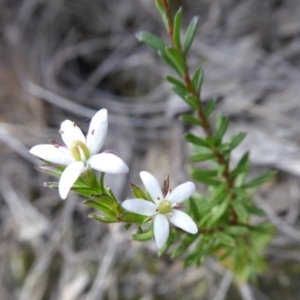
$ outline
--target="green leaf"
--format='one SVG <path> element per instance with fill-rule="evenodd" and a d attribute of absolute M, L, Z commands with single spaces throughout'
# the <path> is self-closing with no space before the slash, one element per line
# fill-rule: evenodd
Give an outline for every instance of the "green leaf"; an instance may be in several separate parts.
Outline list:
<path fill-rule="evenodd" d="M 88 206 L 93 208 L 102 212 L 111 219 L 116 221 L 116 218 L 117 216 L 115 212 L 109 208 L 103 205 L 92 200 L 86 200 L 88 201 L 84 201 L 84 204 Z"/>
<path fill-rule="evenodd" d="M 132 194 L 133 192 L 134 197 L 138 199 L 142 199 L 149 200 L 149 198 L 148 198 L 146 193 L 138 186 L 132 183 L 130 183 Z"/>
<path fill-rule="evenodd" d="M 208 213 L 208 215 L 206 215 L 206 221 L 203 219 L 201 219 L 200 225 L 203 226 L 206 222 L 207 221 L 211 218 L 211 210 L 215 207 L 219 205 L 222 200 L 223 199 L 217 198 L 216 199 L 208 201 L 201 206 L 201 213 L 204 214 Z"/>
<path fill-rule="evenodd" d="M 180 245 L 176 250 L 172 252 L 171 257 L 173 259 L 178 257 L 184 253 L 187 249 L 199 236 L 197 234 L 193 235 L 191 234 L 187 234 L 180 244 Z"/>
<path fill-rule="evenodd" d="M 186 70 L 186 66 L 185 61 L 181 53 L 176 49 L 172 47 L 168 47 L 163 51 L 159 51 L 159 54 L 162 59 L 172 68 L 183 78 Z"/>
<path fill-rule="evenodd" d="M 214 99 L 210 99 L 207 103 L 204 110 L 204 113 L 207 118 L 209 118 L 209 117 L 214 109 L 216 105 L 216 100 Z"/>
<path fill-rule="evenodd" d="M 189 158 L 189 162 L 200 162 L 212 159 L 216 156 L 212 153 L 202 153 L 204 154 L 200 154 L 194 155 Z"/>
<path fill-rule="evenodd" d="M 150 230 L 144 233 L 140 233 L 132 235 L 133 239 L 139 241 L 147 241 L 152 239 L 153 235 L 152 230 Z"/>
<path fill-rule="evenodd" d="M 190 209 L 190 213 L 195 220 L 196 222 L 200 220 L 200 213 L 199 208 L 196 201 L 197 201 L 196 199 L 198 198 L 194 197 L 190 197 L 189 199 Z"/>
<path fill-rule="evenodd" d="M 98 221 L 102 223 L 114 223 L 118 222 L 116 220 L 106 216 L 98 215 L 94 213 L 93 213 L 89 215 L 88 216 L 88 217 L 94 220 Z"/>
<path fill-rule="evenodd" d="M 200 95 L 203 81 L 204 75 L 203 68 L 201 67 L 199 67 L 195 72 L 194 76 L 193 74 L 192 82 L 193 86 L 197 93 L 197 95 Z"/>
<path fill-rule="evenodd" d="M 192 172 L 192 177 L 197 181 L 205 184 L 215 186 L 219 186 L 221 182 L 222 181 L 217 180 L 213 178 L 211 178 L 215 175 L 211 175 L 210 176 L 210 172 L 208 172 L 209 175 L 202 174 L 204 173 L 202 171 L 198 172 L 198 170 L 196 170 Z M 213 172 L 215 172 L 214 170 Z"/>
<path fill-rule="evenodd" d="M 183 53 L 186 55 L 188 52 L 191 46 L 195 36 L 196 30 L 197 29 L 198 17 L 194 17 L 191 21 L 187 29 L 187 30 L 184 42 L 183 49 Z"/>
<path fill-rule="evenodd" d="M 38 167 L 35 167 L 36 170 L 44 173 L 55 177 L 60 178 L 63 171 L 59 170 L 56 168 L 52 166 L 48 165 L 42 165 Z"/>
<path fill-rule="evenodd" d="M 250 200 L 251 198 L 247 192 L 247 191 L 240 187 L 234 187 L 233 190 L 235 194 L 239 197 L 243 199 Z"/>
<path fill-rule="evenodd" d="M 74 186 L 70 189 L 73 191 L 78 194 L 79 194 L 88 198 L 93 198 L 95 194 L 99 193 L 99 191 L 97 191 L 97 190 L 86 187 L 77 187 L 76 185 L 72 185 Z"/>
<path fill-rule="evenodd" d="M 163 4 L 161 0 L 155 0 L 156 7 L 159 12 L 160 13 L 164 23 L 167 29 L 169 30 L 169 23 L 166 10 L 164 5 Z"/>
<path fill-rule="evenodd" d="M 239 220 L 244 223 L 247 222 L 249 215 L 245 207 L 240 201 L 236 200 L 234 201 L 232 201 L 232 205 L 237 215 Z"/>
<path fill-rule="evenodd" d="M 188 104 L 192 107 L 193 110 L 197 110 L 198 109 L 200 105 L 200 101 L 198 97 L 193 94 L 189 93 L 191 94 L 186 95 L 184 99 L 187 103 Z"/>
<path fill-rule="evenodd" d="M 185 135 L 185 139 L 189 142 L 193 144 L 199 145 L 202 146 L 209 148 L 210 145 L 209 145 L 205 139 L 198 137 L 191 133 L 188 133 Z"/>
<path fill-rule="evenodd" d="M 107 207 L 108 208 L 116 208 L 118 206 L 118 202 L 116 202 L 116 200 L 109 195 L 107 194 L 102 194 L 100 195 L 96 195 L 93 200 L 102 205 Z"/>
<path fill-rule="evenodd" d="M 179 8 L 179 9 L 176 14 L 174 18 L 174 25 L 173 38 L 175 47 L 179 50 L 181 50 L 180 34 L 180 30 L 182 18 L 182 8 Z"/>
<path fill-rule="evenodd" d="M 185 84 L 181 82 L 181 81 L 171 76 L 167 76 L 166 79 L 169 82 L 175 86 L 177 86 L 182 89 L 186 90 L 186 94 L 189 93 L 187 88 L 186 88 Z"/>
<path fill-rule="evenodd" d="M 144 222 L 148 217 L 146 216 L 141 215 L 130 212 L 124 212 L 118 217 L 119 219 L 120 220 L 127 223 L 136 223 L 140 224 Z"/>
<path fill-rule="evenodd" d="M 233 238 L 229 235 L 222 232 L 215 232 L 214 235 L 219 241 L 221 243 L 228 246 L 235 246 L 235 242 L 234 238 Z"/>
<path fill-rule="evenodd" d="M 220 115 L 219 117 L 218 115 L 216 126 L 216 136 L 217 144 L 220 144 L 222 141 L 222 139 L 228 127 L 228 124 L 229 122 L 227 117 Z"/>
<path fill-rule="evenodd" d="M 139 41 L 143 42 L 152 48 L 156 50 L 159 50 L 164 51 L 167 46 L 167 45 L 163 40 L 156 36 L 148 32 L 142 31 L 135 36 L 137 37 Z"/>
<path fill-rule="evenodd" d="M 185 101 L 186 101 L 185 98 L 189 92 L 188 91 L 185 87 L 183 88 L 179 86 L 173 86 L 172 89 L 175 93 Z"/>
<path fill-rule="evenodd" d="M 217 176 L 218 172 L 217 170 L 200 169 L 198 169 L 194 168 L 192 173 L 196 176 L 203 177 L 213 177 Z"/>
<path fill-rule="evenodd" d="M 263 210 L 252 205 L 245 205 L 245 207 L 248 213 L 254 215 L 261 216 L 265 216 L 265 212 Z"/>
<path fill-rule="evenodd" d="M 182 121 L 188 124 L 193 125 L 201 126 L 201 122 L 196 118 L 192 116 L 185 114 L 183 115 L 181 115 L 181 117 Z"/>
<path fill-rule="evenodd" d="M 226 232 L 232 235 L 244 235 L 248 234 L 250 230 L 245 226 L 230 226 L 226 228 Z"/>
<path fill-rule="evenodd" d="M 230 143 L 230 148 L 233 149 L 237 147 L 244 139 L 246 137 L 247 133 L 243 132 L 240 133 L 233 137 Z"/>
<path fill-rule="evenodd" d="M 243 173 L 247 173 L 248 172 L 250 167 L 249 166 L 249 152 L 246 152 L 239 161 L 237 165 L 233 171 L 232 171 L 230 175 L 231 179 L 233 179 L 235 178 L 239 175 Z"/>
<path fill-rule="evenodd" d="M 229 205 L 230 200 L 230 196 L 228 196 L 228 197 L 224 199 L 222 203 L 215 207 L 213 209 L 212 215 L 210 219 L 208 220 L 207 225 L 210 226 L 214 224 L 216 222 L 223 216 L 227 209 Z"/>
<path fill-rule="evenodd" d="M 203 263 L 205 259 L 211 252 L 213 245 L 213 239 L 210 238 L 209 241 L 204 235 L 200 236 L 200 237 L 199 241 L 192 252 L 191 253 L 185 260 L 184 263 L 185 268 L 195 262 L 197 266 L 198 266 Z"/>
<path fill-rule="evenodd" d="M 128 230 L 132 225 L 133 224 L 127 223 L 123 226 L 124 230 Z"/>
<path fill-rule="evenodd" d="M 263 183 L 267 182 L 271 180 L 275 177 L 276 173 L 277 172 L 269 172 L 265 173 L 244 184 L 241 186 L 244 188 L 249 188 L 256 187 L 263 184 Z"/>

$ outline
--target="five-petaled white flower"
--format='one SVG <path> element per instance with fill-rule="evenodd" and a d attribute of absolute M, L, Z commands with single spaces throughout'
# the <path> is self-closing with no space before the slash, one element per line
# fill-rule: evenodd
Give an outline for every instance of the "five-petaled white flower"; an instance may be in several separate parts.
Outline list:
<path fill-rule="evenodd" d="M 49 144 L 35 146 L 30 149 L 30 153 L 46 161 L 59 165 L 67 166 L 63 172 L 59 182 L 59 193 L 61 198 L 65 200 L 73 185 L 83 172 L 84 173 L 89 167 L 102 172 L 114 174 L 127 173 L 128 169 L 127 165 L 117 156 L 111 153 L 103 153 L 97 154 L 103 146 L 106 137 L 108 124 L 107 119 L 107 109 L 101 109 L 92 118 L 87 136 L 85 137 L 79 127 L 73 122 L 69 120 L 66 120 L 61 123 L 60 132 L 62 139 L 67 147 L 65 147 L 57 143 L 53 145 Z"/>
<path fill-rule="evenodd" d="M 199 231 L 194 221 L 185 213 L 178 209 L 179 204 L 188 199 L 195 191 L 195 185 L 191 182 L 187 182 L 180 185 L 173 190 L 168 192 L 168 194 L 164 197 L 159 184 L 155 177 L 147 172 L 143 171 L 139 173 L 146 189 L 151 197 L 153 202 L 141 199 L 133 199 L 125 200 L 121 205 L 127 210 L 142 215 L 148 216 L 154 218 L 154 236 L 158 248 L 162 248 L 168 239 L 169 233 L 169 221 L 178 227 L 190 233 L 195 234 Z"/>

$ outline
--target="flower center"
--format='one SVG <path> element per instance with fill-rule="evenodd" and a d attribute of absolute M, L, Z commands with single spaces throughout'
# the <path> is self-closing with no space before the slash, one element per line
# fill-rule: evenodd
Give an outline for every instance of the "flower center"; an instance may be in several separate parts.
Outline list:
<path fill-rule="evenodd" d="M 158 212 L 162 214 L 166 214 L 170 212 L 171 212 L 171 208 L 172 208 L 170 201 L 166 200 L 162 200 L 159 205 L 158 208 Z"/>
<path fill-rule="evenodd" d="M 73 142 L 71 146 L 71 152 L 76 161 L 83 161 L 85 162 L 90 156 L 90 153 L 88 148 L 87 148 L 86 144 L 81 141 L 77 140 Z"/>

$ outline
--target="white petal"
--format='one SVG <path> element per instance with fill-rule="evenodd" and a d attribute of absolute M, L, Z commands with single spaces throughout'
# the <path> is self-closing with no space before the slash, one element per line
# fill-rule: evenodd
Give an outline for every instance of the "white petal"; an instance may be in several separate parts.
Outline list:
<path fill-rule="evenodd" d="M 194 234 L 198 232 L 198 229 L 195 223 L 191 218 L 190 216 L 183 212 L 179 210 L 175 209 L 172 210 L 172 215 L 170 218 L 170 222 L 174 224 L 176 226 L 190 233 Z"/>
<path fill-rule="evenodd" d="M 126 164 L 117 156 L 113 154 L 109 153 L 99 153 L 101 154 L 93 155 L 87 162 L 88 166 L 89 165 L 94 169 L 103 172 L 113 174 L 123 174 L 128 173 L 129 170 Z"/>
<path fill-rule="evenodd" d="M 190 182 L 186 182 L 178 186 L 173 190 L 172 189 L 171 193 L 166 196 L 166 199 L 173 203 L 180 203 L 186 200 L 193 194 L 195 190 L 195 186 L 194 183 Z"/>
<path fill-rule="evenodd" d="M 106 137 L 108 124 L 107 119 L 107 111 L 106 109 L 102 109 L 96 113 L 93 117 L 90 124 L 89 130 L 87 136 L 87 145 L 90 151 L 90 154 L 93 155 L 98 153 L 102 147 L 104 143 Z"/>
<path fill-rule="evenodd" d="M 72 163 L 68 165 L 62 174 L 62 175 L 59 182 L 59 191 L 60 197 L 65 200 L 69 192 L 73 185 L 85 169 L 85 166 L 83 162 L 79 161 Z"/>
<path fill-rule="evenodd" d="M 33 147 L 28 151 L 32 154 L 37 157 L 49 162 L 56 164 L 63 165 L 67 165 L 75 161 L 70 151 L 64 147 L 56 146 L 48 144 L 44 144 L 42 145 L 38 145 Z"/>
<path fill-rule="evenodd" d="M 122 204 L 123 207 L 127 210 L 141 215 L 150 216 L 154 215 L 156 212 L 157 206 L 153 203 L 145 200 L 139 199 L 128 199 L 130 200 L 125 200 Z"/>
<path fill-rule="evenodd" d="M 154 219 L 154 235 L 156 243 L 158 248 L 162 248 L 165 244 L 168 238 L 169 234 L 169 224 L 168 220 L 166 216 L 161 214 L 158 214 Z"/>
<path fill-rule="evenodd" d="M 148 172 L 144 171 L 142 171 L 141 173 L 140 171 L 140 176 L 146 189 L 150 195 L 153 201 L 156 203 L 160 202 L 157 200 L 162 200 L 163 198 L 161 188 L 158 182 L 154 176 Z"/>
<path fill-rule="evenodd" d="M 59 131 L 66 146 L 70 149 L 73 142 L 77 140 L 81 141 L 85 143 L 86 141 L 84 136 L 80 128 L 78 127 L 77 127 L 76 123 L 69 120 L 66 120 L 61 123 L 60 131 Z"/>

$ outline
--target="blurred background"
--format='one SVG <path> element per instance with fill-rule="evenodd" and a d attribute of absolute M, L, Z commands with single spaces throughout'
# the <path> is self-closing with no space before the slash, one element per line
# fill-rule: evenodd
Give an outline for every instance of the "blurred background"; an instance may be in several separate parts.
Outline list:
<path fill-rule="evenodd" d="M 66 201 L 61 201 L 56 190 L 41 189 L 38 185 L 54 179 L 33 169 L 39 162 L 27 152 L 35 144 L 47 143 L 47 138 L 60 139 L 58 131 L 61 122 L 66 119 L 74 120 L 86 133 L 93 113 L 103 107 L 109 110 L 109 133 L 103 149 L 115 149 L 130 167 L 129 177 L 119 175 L 105 180 L 121 201 L 130 196 L 129 182 L 140 184 L 139 170 L 150 171 L 161 180 L 170 173 L 172 187 L 187 180 L 189 171 L 186 163 L 190 150 L 181 137 L 188 129 L 178 119 L 178 115 L 190 109 L 170 91 L 170 86 L 162 79 L 171 72 L 158 59 L 155 53 L 137 41 L 135 34 L 141 30 L 146 30 L 168 39 L 152 0 L 0 0 L 0 252 L 0 300 L 56 300 L 117 300 L 196 299 L 291 300 L 300 299 L 300 230 L 299 226 L 300 194 L 300 0 L 174 0 L 174 8 L 182 5 L 184 9 L 184 31 L 193 15 L 200 15 L 200 24 L 190 59 L 192 71 L 200 62 L 205 67 L 203 101 L 215 96 L 219 100 L 216 111 L 230 116 L 229 135 L 243 130 L 249 133 L 244 143 L 233 153 L 233 165 L 245 151 L 250 150 L 253 175 L 272 168 L 278 171 L 277 179 L 263 186 L 256 198 L 257 204 L 265 210 L 269 219 L 278 229 L 266 253 L 268 270 L 254 283 L 238 287 L 232 282 L 232 275 L 224 270 L 211 258 L 200 268 L 192 267 L 185 269 L 180 261 L 173 261 L 166 255 L 157 260 L 155 242 L 137 243 L 118 224 L 107 226 L 86 218 L 92 211 L 82 203 L 82 198 L 71 193 Z"/>

